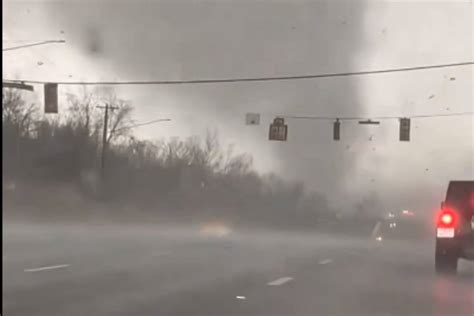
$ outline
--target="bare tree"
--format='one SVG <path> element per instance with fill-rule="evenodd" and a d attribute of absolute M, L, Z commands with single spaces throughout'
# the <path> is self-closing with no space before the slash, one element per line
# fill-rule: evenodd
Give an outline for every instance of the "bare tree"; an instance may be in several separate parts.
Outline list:
<path fill-rule="evenodd" d="M 238 176 L 242 176 L 246 175 L 250 172 L 252 168 L 253 160 L 251 156 L 247 154 L 241 154 L 232 157 L 229 159 L 224 167 L 224 173 L 230 175 Z"/>
<path fill-rule="evenodd" d="M 100 130 L 101 122 L 101 115 L 97 110 L 95 106 L 96 102 L 94 99 L 94 95 L 85 91 L 81 97 L 72 94 L 68 95 L 69 108 L 68 109 L 68 124 L 84 132 L 88 136 L 92 135 Z"/>
<path fill-rule="evenodd" d="M 207 130 L 204 149 L 205 164 L 213 171 L 217 171 L 221 167 L 223 159 L 223 155 L 219 140 L 218 134 L 216 130 L 212 131 Z"/>
<path fill-rule="evenodd" d="M 100 136 L 102 131 L 104 120 L 104 115 L 103 110 L 98 109 L 96 106 L 105 102 L 109 105 L 108 119 L 109 121 L 109 130 L 107 138 L 108 143 L 112 142 L 117 139 L 128 134 L 133 123 L 130 116 L 133 108 L 129 102 L 124 100 L 119 99 L 114 95 L 109 96 L 105 101 L 92 92 L 85 91 L 81 97 L 72 94 L 68 96 L 69 107 L 68 122 L 69 125 L 84 132 L 88 136 Z"/>
<path fill-rule="evenodd" d="M 27 104 L 18 90 L 12 89 L 3 89 L 2 94 L 2 122 L 5 128 L 13 128 L 19 138 L 28 134 L 35 119 L 36 119 L 37 111 L 35 104 Z"/>
<path fill-rule="evenodd" d="M 23 140 L 29 137 L 29 134 L 37 114 L 36 108 L 34 104 L 27 104 L 18 90 L 12 89 L 2 89 L 2 138 L 3 142 L 2 146 L 4 158 L 3 159 L 4 172 L 12 175 L 19 175 L 22 173 L 24 156 Z"/>

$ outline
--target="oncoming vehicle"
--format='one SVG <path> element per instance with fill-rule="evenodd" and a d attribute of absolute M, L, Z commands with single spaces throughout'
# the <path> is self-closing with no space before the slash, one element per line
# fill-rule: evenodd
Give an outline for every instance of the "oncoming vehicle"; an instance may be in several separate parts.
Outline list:
<path fill-rule="evenodd" d="M 474 181 L 451 181 L 449 184 L 445 201 L 441 203 L 441 209 L 437 216 L 435 260 L 435 268 L 437 273 L 456 273 L 458 260 L 460 258 L 470 260 L 474 260 Z"/>

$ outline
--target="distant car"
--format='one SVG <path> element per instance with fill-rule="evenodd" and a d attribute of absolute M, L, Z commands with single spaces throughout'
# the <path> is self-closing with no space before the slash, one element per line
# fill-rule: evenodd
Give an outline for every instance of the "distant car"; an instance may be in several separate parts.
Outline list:
<path fill-rule="evenodd" d="M 404 215 L 404 213 L 399 213 L 403 215 L 396 216 L 396 215 L 392 213 L 382 221 L 381 232 L 387 239 L 403 241 L 418 240 L 428 238 L 431 236 L 427 230 L 426 231 L 425 223 L 422 218 L 416 217 L 414 212 L 410 212 L 409 215 Z"/>
<path fill-rule="evenodd" d="M 435 270 L 439 273 L 456 273 L 457 269 L 458 259 L 461 258 L 469 260 L 474 260 L 474 181 L 451 181 L 449 184 L 445 201 L 441 203 L 441 209 L 437 215 L 435 261 Z"/>

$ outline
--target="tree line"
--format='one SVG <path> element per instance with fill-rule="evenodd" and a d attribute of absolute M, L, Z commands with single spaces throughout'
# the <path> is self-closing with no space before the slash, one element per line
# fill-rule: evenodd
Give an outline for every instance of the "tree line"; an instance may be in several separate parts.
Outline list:
<path fill-rule="evenodd" d="M 253 168 L 252 155 L 235 153 L 232 147 L 221 146 L 217 132 L 210 130 L 204 138 L 194 136 L 183 139 L 178 138 L 150 140 L 141 140 L 133 135 L 131 114 L 133 109 L 131 104 L 114 96 L 108 97 L 105 101 L 117 109 L 109 113 L 109 131 L 106 138 L 107 144 L 106 166 L 103 178 L 100 171 L 100 158 L 102 150 L 103 112 L 96 105 L 101 96 L 91 93 L 68 95 L 65 114 L 52 119 L 41 114 L 37 105 L 27 102 L 18 90 L 2 89 L 3 172 L 4 191 L 9 189 L 8 183 L 14 183 L 17 199 L 11 199 L 12 211 L 16 210 L 15 203 L 29 203 L 36 208 L 35 212 L 51 212 L 51 205 L 60 203 L 62 190 L 67 187 L 81 198 L 61 202 L 62 215 L 78 211 L 84 205 L 101 205 L 111 217 L 119 210 L 135 210 L 126 216 L 142 216 L 181 221 L 212 220 L 226 220 L 247 225 L 292 226 L 312 226 L 322 218 L 332 218 L 333 214 L 329 208 L 324 197 L 316 192 L 309 192 L 302 183 L 286 181 L 274 174 L 260 174 Z"/>

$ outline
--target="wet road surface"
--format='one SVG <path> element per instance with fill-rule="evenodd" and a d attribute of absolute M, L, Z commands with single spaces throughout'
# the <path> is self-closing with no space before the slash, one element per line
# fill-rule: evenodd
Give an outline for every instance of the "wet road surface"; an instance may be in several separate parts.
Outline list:
<path fill-rule="evenodd" d="M 275 232 L 256 232 L 236 233 L 223 237 L 203 236 L 193 229 L 174 229 L 149 226 L 92 226 L 26 225 L 4 223 L 3 284 L 3 311 L 4 315 L 216 315 L 382 315 L 412 315 L 416 316 L 431 315 L 449 316 L 474 314 L 474 267 L 472 262 L 460 261 L 458 276 L 435 276 L 433 268 L 433 243 L 429 241 L 373 241 L 368 238 L 352 238 L 315 234 L 302 234 Z"/>

